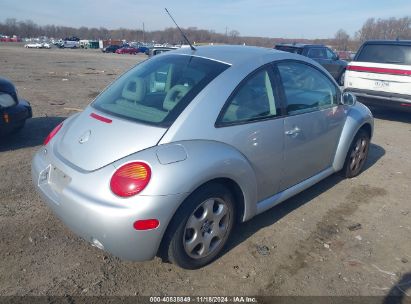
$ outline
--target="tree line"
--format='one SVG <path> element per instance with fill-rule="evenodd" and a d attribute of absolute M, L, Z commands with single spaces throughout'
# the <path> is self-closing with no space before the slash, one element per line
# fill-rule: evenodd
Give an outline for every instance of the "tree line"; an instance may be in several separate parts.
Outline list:
<path fill-rule="evenodd" d="M 371 18 L 365 21 L 360 30 L 355 33 L 352 38 L 344 29 L 338 30 L 333 38 L 325 39 L 298 39 L 254 37 L 241 36 L 237 30 L 232 30 L 224 34 L 216 32 L 212 30 L 199 29 L 195 27 L 190 27 L 183 30 L 192 42 L 204 43 L 242 44 L 269 47 L 279 43 L 291 43 L 295 42 L 310 43 L 318 43 L 330 45 L 339 50 L 348 50 L 355 51 L 363 41 L 374 39 L 411 39 L 411 17 L 396 18 L 392 17 L 387 19 L 379 19 Z M 77 28 L 65 26 L 51 25 L 39 25 L 30 20 L 19 21 L 14 18 L 8 18 L 4 22 L 0 22 L 0 34 L 11 36 L 15 35 L 25 38 L 32 38 L 44 36 L 58 39 L 67 37 L 76 36 L 82 39 L 89 39 L 93 40 L 104 39 L 109 39 L 133 41 L 139 41 L 176 44 L 183 43 L 181 35 L 176 28 L 167 28 L 163 30 L 149 31 L 144 31 L 141 29 L 128 29 L 124 28 L 110 29 L 103 27 L 96 28 L 82 27 Z"/>
<path fill-rule="evenodd" d="M 358 49 L 359 45 L 368 40 L 394 40 L 398 39 L 405 40 L 411 40 L 411 16 L 406 16 L 408 17 L 398 18 L 379 19 L 371 18 L 367 19 L 360 30 L 355 33 L 354 37 L 350 37 L 343 29 L 338 30 L 334 37 L 333 46 L 340 50 L 354 50 Z"/>

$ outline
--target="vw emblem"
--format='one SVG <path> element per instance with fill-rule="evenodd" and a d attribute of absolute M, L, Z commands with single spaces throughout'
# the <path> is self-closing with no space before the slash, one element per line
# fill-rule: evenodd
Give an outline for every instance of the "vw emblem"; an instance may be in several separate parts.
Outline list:
<path fill-rule="evenodd" d="M 79 143 L 82 144 L 88 141 L 90 137 L 91 133 L 91 131 L 89 130 L 85 132 L 79 139 Z"/>

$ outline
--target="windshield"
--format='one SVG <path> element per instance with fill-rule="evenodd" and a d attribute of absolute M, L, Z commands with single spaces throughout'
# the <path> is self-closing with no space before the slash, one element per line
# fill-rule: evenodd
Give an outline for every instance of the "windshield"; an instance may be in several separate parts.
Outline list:
<path fill-rule="evenodd" d="M 123 75 L 106 89 L 91 105 L 95 108 L 107 113 L 135 121 L 162 127 L 169 127 L 186 107 L 205 86 L 226 69 L 229 65 L 211 60 L 192 56 L 180 55 L 166 55 L 152 58 L 138 65 Z"/>
<path fill-rule="evenodd" d="M 378 45 L 374 44 L 365 44 L 357 56 L 356 61 L 366 62 L 385 63 L 407 65 L 411 65 L 411 45 L 394 45 L 382 44 Z"/>
<path fill-rule="evenodd" d="M 277 45 L 276 44 L 275 49 L 292 53 L 301 54 L 302 54 L 302 48 L 295 47 L 283 45 Z"/>

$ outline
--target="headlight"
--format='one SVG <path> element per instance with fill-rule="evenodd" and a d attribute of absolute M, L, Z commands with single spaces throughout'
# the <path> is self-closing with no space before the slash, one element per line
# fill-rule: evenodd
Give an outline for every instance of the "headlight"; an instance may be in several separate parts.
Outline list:
<path fill-rule="evenodd" d="M 12 96 L 6 93 L 0 92 L 0 107 L 5 107 L 3 108 L 10 107 L 16 105 L 16 101 L 14 100 Z"/>

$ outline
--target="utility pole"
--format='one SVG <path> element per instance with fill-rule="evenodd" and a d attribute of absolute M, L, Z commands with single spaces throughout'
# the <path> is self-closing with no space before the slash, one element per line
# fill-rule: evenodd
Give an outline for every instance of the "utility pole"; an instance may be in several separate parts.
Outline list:
<path fill-rule="evenodd" d="M 145 42 L 145 27 L 144 22 L 142 23 L 143 27 L 143 42 Z"/>

